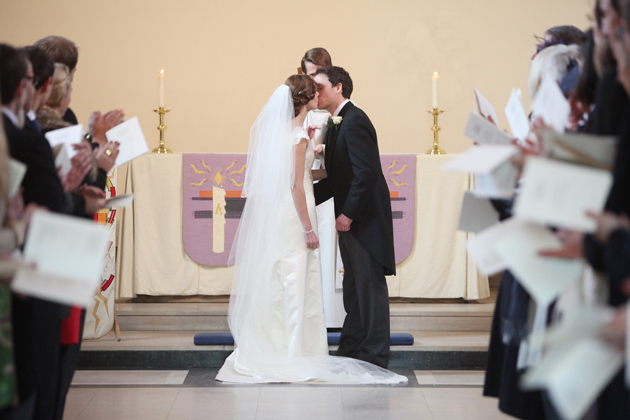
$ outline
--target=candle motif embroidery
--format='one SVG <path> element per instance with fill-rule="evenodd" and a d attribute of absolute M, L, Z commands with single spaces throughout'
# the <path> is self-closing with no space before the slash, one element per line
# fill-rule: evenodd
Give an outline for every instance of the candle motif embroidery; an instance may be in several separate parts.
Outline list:
<path fill-rule="evenodd" d="M 226 205 L 226 191 L 220 187 L 213 186 L 213 217 L 212 215 L 213 223 L 213 253 L 223 253 L 225 249 L 225 229 L 226 217 L 225 219 L 226 211 L 225 209 Z"/>

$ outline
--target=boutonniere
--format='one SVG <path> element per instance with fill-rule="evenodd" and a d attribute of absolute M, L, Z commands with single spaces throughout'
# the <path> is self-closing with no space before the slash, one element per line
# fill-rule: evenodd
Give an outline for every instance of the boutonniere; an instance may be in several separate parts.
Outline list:
<path fill-rule="evenodd" d="M 343 119 L 343 117 L 339 116 L 335 117 L 330 117 L 327 123 L 327 129 L 333 127 L 333 126 L 337 129 L 339 129 L 339 125 L 340 125 Z"/>

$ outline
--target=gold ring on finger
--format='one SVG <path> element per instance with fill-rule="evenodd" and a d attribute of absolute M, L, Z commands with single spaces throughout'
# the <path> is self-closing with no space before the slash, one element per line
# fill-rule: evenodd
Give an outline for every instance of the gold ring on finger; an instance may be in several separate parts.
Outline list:
<path fill-rule="evenodd" d="M 109 150 L 106 150 L 105 152 L 107 156 L 111 156 L 112 154 L 111 150 L 107 149 Z"/>

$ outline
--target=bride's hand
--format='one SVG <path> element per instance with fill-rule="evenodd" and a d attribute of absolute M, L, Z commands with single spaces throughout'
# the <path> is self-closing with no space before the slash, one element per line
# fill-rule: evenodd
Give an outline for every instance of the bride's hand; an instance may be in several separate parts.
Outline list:
<path fill-rule="evenodd" d="M 319 248 L 319 240 L 317 236 L 314 232 L 310 233 L 306 235 L 306 240 L 307 248 L 314 250 Z"/>
<path fill-rule="evenodd" d="M 315 125 L 312 125 L 308 127 L 308 135 L 311 140 L 313 139 L 314 135 L 316 130 L 320 129 L 320 127 Z"/>
<path fill-rule="evenodd" d="M 322 154 L 324 151 L 324 145 L 322 144 L 318 144 L 313 147 L 314 154 L 317 155 Z"/>

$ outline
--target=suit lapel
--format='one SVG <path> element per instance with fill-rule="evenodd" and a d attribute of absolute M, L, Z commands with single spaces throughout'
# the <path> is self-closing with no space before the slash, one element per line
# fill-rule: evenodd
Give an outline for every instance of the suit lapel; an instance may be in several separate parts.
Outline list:
<path fill-rule="evenodd" d="M 341 110 L 338 115 L 338 116 L 342 117 L 342 121 L 336 128 L 334 125 L 328 129 L 326 137 L 326 148 L 325 161 L 327 170 L 331 167 L 332 159 L 337 138 L 340 130 L 343 123 L 343 118 L 347 112 L 351 108 L 355 106 L 352 102 L 348 102 Z"/>

